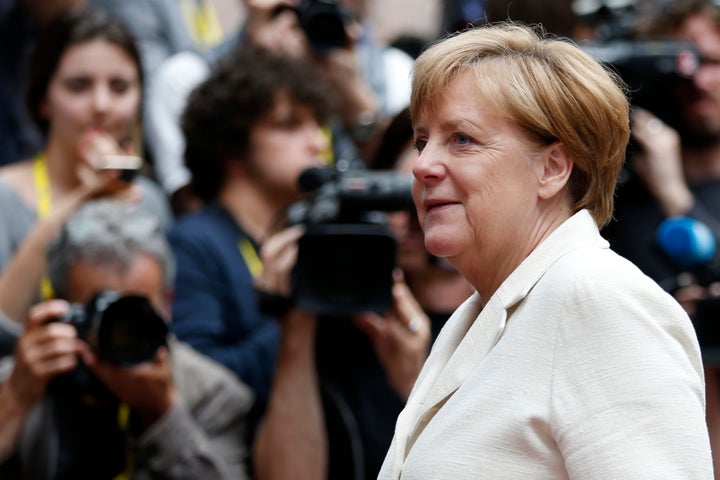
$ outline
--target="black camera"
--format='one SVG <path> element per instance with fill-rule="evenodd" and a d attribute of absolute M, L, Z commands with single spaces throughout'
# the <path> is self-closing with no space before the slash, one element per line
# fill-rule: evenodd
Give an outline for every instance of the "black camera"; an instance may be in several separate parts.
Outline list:
<path fill-rule="evenodd" d="M 649 110 L 669 124 L 674 124 L 677 113 L 672 101 L 668 101 L 668 94 L 673 85 L 691 78 L 700 64 L 700 57 L 692 43 L 679 41 L 651 40 L 638 41 L 628 40 L 614 40 L 609 42 L 581 45 L 584 51 L 617 72 L 622 79 L 627 84 L 632 104 Z"/>
<path fill-rule="evenodd" d="M 300 25 L 313 49 L 317 52 L 324 53 L 337 48 L 343 48 L 347 46 L 349 37 L 345 26 L 352 18 L 351 14 L 335 0 L 302 0 L 296 9 Z"/>
<path fill-rule="evenodd" d="M 580 18 L 595 29 L 596 41 L 580 43 L 581 48 L 587 53 L 616 72 L 628 86 L 631 104 L 650 110 L 669 125 L 674 125 L 677 115 L 676 108 L 672 101 L 668 101 L 668 93 L 674 84 L 691 78 L 700 64 L 701 58 L 694 45 L 689 42 L 665 39 L 637 39 L 637 27 L 643 12 L 637 2 L 583 2 L 575 1 L 573 7 Z M 592 5 L 596 8 L 585 11 L 578 11 L 578 5 Z"/>
<path fill-rule="evenodd" d="M 292 273 L 292 284 L 296 302 L 302 309 L 324 315 L 345 316 L 364 311 L 386 312 L 392 305 L 392 273 L 395 267 L 396 245 L 395 239 L 386 222 L 387 212 L 414 209 L 411 190 L 412 175 L 385 171 L 349 170 L 341 173 L 333 169 L 310 168 L 300 176 L 300 185 L 303 190 L 311 192 L 310 197 L 291 205 L 288 211 L 288 219 L 291 224 L 304 224 L 307 232 L 299 239 L 297 263 Z"/>
<path fill-rule="evenodd" d="M 119 365 L 130 366 L 152 360 L 158 348 L 167 344 L 168 327 L 165 321 L 145 297 L 135 295 L 121 296 L 115 291 L 106 290 L 96 293 L 87 304 L 72 304 L 68 313 L 57 321 L 70 324 L 76 328 L 79 338 L 87 342 L 100 360 Z"/>

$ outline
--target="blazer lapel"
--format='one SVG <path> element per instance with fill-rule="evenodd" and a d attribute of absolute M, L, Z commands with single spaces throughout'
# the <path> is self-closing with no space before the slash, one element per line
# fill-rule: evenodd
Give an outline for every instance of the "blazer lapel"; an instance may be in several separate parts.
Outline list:
<path fill-rule="evenodd" d="M 495 345 L 501 336 L 505 326 L 506 310 L 494 296 L 483 308 L 479 297 L 476 293 L 463 306 L 452 319 L 455 327 L 447 330 L 453 335 L 436 344 L 431 355 L 435 359 L 427 364 L 434 366 L 422 376 L 405 409 L 399 418 L 396 433 L 405 432 L 404 438 L 397 438 L 396 452 L 404 459 L 420 433 L 445 402 L 463 383 L 470 373 Z"/>

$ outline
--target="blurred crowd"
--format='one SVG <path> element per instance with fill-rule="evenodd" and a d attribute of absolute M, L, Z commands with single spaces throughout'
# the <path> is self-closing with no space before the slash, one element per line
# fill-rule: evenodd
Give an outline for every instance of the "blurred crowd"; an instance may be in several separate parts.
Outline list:
<path fill-rule="evenodd" d="M 473 293 L 469 284 L 449 263 L 426 252 L 410 193 L 415 148 L 409 106 L 412 63 L 426 45 L 447 34 L 489 22 L 509 20 L 530 24 L 584 45 L 626 82 L 633 106 L 631 142 L 611 224 L 603 232 L 613 249 L 633 262 L 679 300 L 695 322 L 706 366 L 707 418 L 712 444 L 720 450 L 720 394 L 715 317 L 720 317 L 720 152 L 720 5 L 701 0 L 615 2 L 444 0 L 435 36 L 427 39 L 408 32 L 386 42 L 375 37 L 370 0 L 241 0 L 244 20 L 236 31 L 222 31 L 213 1 L 203 0 L 0 0 L 0 435 L 0 478 L 75 478 L 376 479 L 393 435 L 395 424 L 435 338 L 452 312 Z"/>

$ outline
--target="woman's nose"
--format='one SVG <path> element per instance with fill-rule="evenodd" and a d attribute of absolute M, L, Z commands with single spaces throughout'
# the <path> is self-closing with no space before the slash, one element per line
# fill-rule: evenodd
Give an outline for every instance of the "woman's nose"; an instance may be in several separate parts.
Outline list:
<path fill-rule="evenodd" d="M 106 112 L 110 108 L 112 101 L 111 95 L 107 87 L 101 85 L 97 85 L 93 91 L 93 107 L 96 112 Z"/>
<path fill-rule="evenodd" d="M 445 171 L 438 151 L 428 142 L 424 147 L 415 160 L 412 170 L 413 175 L 418 182 L 427 183 L 439 180 L 444 176 Z"/>

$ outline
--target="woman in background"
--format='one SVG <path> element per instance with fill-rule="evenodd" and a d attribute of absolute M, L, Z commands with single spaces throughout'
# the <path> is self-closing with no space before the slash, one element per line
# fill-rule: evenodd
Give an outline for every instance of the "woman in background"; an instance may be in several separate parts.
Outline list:
<path fill-rule="evenodd" d="M 0 317 L 0 350 L 10 349 L 31 304 L 38 299 L 38 285 L 42 285 L 42 297 L 52 297 L 52 286 L 42 279 L 46 263 L 45 250 L 66 219 L 87 199 L 105 195 L 122 195 L 157 215 L 165 227 L 171 219 L 165 196 L 153 183 L 139 175 L 130 182 L 116 166 L 108 169 L 107 159 L 138 165 L 139 158 L 134 154 L 133 140 L 140 118 L 143 81 L 139 54 L 129 31 L 118 21 L 102 11 L 78 10 L 61 15 L 44 30 L 31 59 L 27 89 L 27 100 L 30 112 L 46 138 L 45 149 L 35 157 L 0 169 L 0 310 L 4 313 Z"/>

